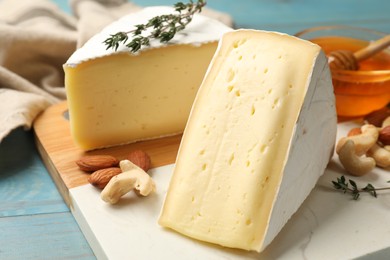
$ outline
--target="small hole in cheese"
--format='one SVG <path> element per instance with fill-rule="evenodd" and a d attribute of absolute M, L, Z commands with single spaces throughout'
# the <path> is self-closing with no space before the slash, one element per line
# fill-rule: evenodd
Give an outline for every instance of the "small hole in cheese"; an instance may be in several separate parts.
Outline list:
<path fill-rule="evenodd" d="M 240 91 L 238 90 L 236 90 L 235 95 L 238 97 L 242 96 L 241 95 Z"/>
<path fill-rule="evenodd" d="M 234 86 L 230 85 L 227 87 L 228 92 L 231 92 L 233 90 Z"/>
<path fill-rule="evenodd" d="M 242 60 L 242 59 L 243 58 L 241 54 L 238 58 L 239 61 Z"/>
<path fill-rule="evenodd" d="M 205 171 L 207 168 L 207 164 L 203 164 L 202 167 L 202 171 Z"/>
<path fill-rule="evenodd" d="M 233 43 L 233 48 L 237 48 L 242 45 L 246 42 L 246 39 L 241 39 L 243 40 L 238 40 Z"/>
<path fill-rule="evenodd" d="M 260 152 L 263 154 L 267 152 L 268 148 L 268 145 L 264 144 L 260 147 Z"/>
<path fill-rule="evenodd" d="M 235 71 L 234 73 L 233 69 L 230 68 L 227 73 L 227 82 L 229 82 L 233 81 L 233 80 L 235 77 Z"/>
<path fill-rule="evenodd" d="M 234 153 L 232 154 L 231 155 L 228 162 L 229 162 L 229 165 L 232 165 L 233 161 L 235 157 Z"/>
<path fill-rule="evenodd" d="M 248 218 L 245 223 L 247 226 L 248 224 L 248 226 L 252 224 L 252 220 L 249 218 Z"/>
<path fill-rule="evenodd" d="M 252 105 L 251 112 L 252 117 L 255 113 L 256 111 L 256 109 L 254 105 Z"/>
<path fill-rule="evenodd" d="M 265 68 L 264 70 L 264 74 L 267 74 L 268 72 L 268 68 Z"/>
<path fill-rule="evenodd" d="M 272 109 L 276 109 L 275 108 L 280 106 L 280 99 L 278 98 L 276 98 L 273 103 L 272 108 Z"/>

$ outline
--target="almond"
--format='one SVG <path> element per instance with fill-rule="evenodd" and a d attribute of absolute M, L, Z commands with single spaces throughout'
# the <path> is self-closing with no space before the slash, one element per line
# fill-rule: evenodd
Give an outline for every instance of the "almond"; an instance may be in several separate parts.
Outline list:
<path fill-rule="evenodd" d="M 119 162 L 115 157 L 108 155 L 92 155 L 88 156 L 84 156 L 78 160 L 76 162 L 80 169 L 87 172 L 92 172 L 101 169 L 117 166 Z"/>
<path fill-rule="evenodd" d="M 384 128 L 380 130 L 378 140 L 385 146 L 390 145 L 390 126 L 388 126 L 384 127 Z"/>
<path fill-rule="evenodd" d="M 131 151 L 128 156 L 127 159 L 142 169 L 146 172 L 150 169 L 151 161 L 151 160 L 148 154 L 145 152 L 141 150 L 133 150 L 135 151 Z"/>
<path fill-rule="evenodd" d="M 89 183 L 98 188 L 103 189 L 108 183 L 111 179 L 113 177 L 121 173 L 122 172 L 120 168 L 118 167 L 111 167 L 109 168 L 101 169 L 94 172 L 89 176 L 88 181 Z"/>
<path fill-rule="evenodd" d="M 374 111 L 364 117 L 365 121 L 367 121 L 367 123 L 372 124 L 378 127 L 380 127 L 382 126 L 382 122 L 388 117 L 390 116 L 390 108 L 386 107 L 384 107 L 384 108 Z"/>
<path fill-rule="evenodd" d="M 361 128 L 353 128 L 348 132 L 347 136 L 350 137 L 348 136 L 353 136 L 358 135 L 362 133 Z"/>

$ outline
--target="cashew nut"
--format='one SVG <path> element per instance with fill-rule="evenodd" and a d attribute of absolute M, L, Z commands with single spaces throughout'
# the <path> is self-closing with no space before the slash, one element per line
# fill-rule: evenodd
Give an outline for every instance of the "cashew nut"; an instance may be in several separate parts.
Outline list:
<path fill-rule="evenodd" d="M 121 167 L 122 172 L 130 171 L 131 170 L 135 169 L 139 169 L 143 170 L 135 164 L 133 163 L 129 160 L 121 160 L 119 164 L 120 169 Z"/>
<path fill-rule="evenodd" d="M 101 194 L 101 199 L 109 203 L 113 204 L 117 203 L 122 196 L 134 189 L 138 191 L 143 196 L 148 196 L 151 192 L 155 191 L 155 184 L 153 180 L 147 173 L 137 166 L 131 162 L 127 160 L 120 161 L 120 167 L 123 172 L 121 174 L 114 176 L 103 190 Z"/>
<path fill-rule="evenodd" d="M 373 158 L 378 166 L 385 168 L 390 166 L 390 151 L 382 147 L 377 144 L 374 145 L 374 146 L 370 148 L 370 149 L 367 153 L 367 155 Z"/>
<path fill-rule="evenodd" d="M 368 124 L 361 126 L 362 133 L 360 134 L 346 137 L 342 137 L 337 144 L 336 148 L 336 152 L 339 154 L 340 149 L 344 146 L 345 143 L 349 140 L 353 141 L 355 150 L 357 156 L 361 156 L 365 154 L 377 141 L 379 133 L 378 129 L 374 125 Z"/>
<path fill-rule="evenodd" d="M 352 175 L 357 176 L 361 176 L 369 172 L 374 168 L 376 164 L 374 159 L 370 157 L 361 157 L 356 154 L 356 150 L 354 142 L 351 140 L 347 140 L 342 147 L 341 146 L 338 152 L 340 161 L 346 170 Z"/>

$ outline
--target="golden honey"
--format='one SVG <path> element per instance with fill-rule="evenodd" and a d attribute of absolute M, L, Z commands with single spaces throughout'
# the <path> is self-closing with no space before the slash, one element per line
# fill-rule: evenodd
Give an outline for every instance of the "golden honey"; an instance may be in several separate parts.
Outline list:
<path fill-rule="evenodd" d="M 373 56 L 366 60 L 359 62 L 359 71 L 335 70 L 332 71 L 332 77 L 336 99 L 336 107 L 338 116 L 345 117 L 354 117 L 363 116 L 373 111 L 383 107 L 390 102 L 390 50 L 388 49 Z M 367 41 L 352 38 L 337 36 L 326 36 L 314 38 L 309 40 L 321 46 L 326 54 L 336 50 L 345 50 L 356 51 L 369 45 Z"/>

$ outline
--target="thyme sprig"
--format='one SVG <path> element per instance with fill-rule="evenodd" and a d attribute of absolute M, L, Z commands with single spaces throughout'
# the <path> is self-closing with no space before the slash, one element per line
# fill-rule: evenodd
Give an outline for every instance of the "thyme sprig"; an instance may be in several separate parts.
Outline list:
<path fill-rule="evenodd" d="M 107 47 L 106 49 L 114 48 L 116 52 L 120 45 L 125 45 L 129 48 L 131 52 L 136 52 L 144 46 L 150 46 L 150 39 L 159 39 L 160 42 L 165 43 L 170 41 L 174 37 L 176 33 L 184 29 L 192 20 L 194 14 L 201 11 L 206 4 L 206 0 L 198 0 L 195 4 L 192 0 L 188 3 L 179 2 L 173 5 L 177 14 L 170 14 L 157 16 L 152 18 L 145 24 L 140 24 L 136 25 L 134 30 L 124 32 L 120 32 L 113 34 L 103 42 Z M 147 29 L 152 29 L 150 33 L 146 36 L 142 35 Z M 133 38 L 128 44 L 127 42 L 131 33 Z"/>
<path fill-rule="evenodd" d="M 364 192 L 368 193 L 374 197 L 376 198 L 377 196 L 377 191 L 390 189 L 390 187 L 376 188 L 371 184 L 370 183 L 366 184 L 366 186 L 362 188 L 359 188 L 356 183 L 356 182 L 350 179 L 348 179 L 348 183 L 346 179 L 343 174 L 341 177 L 337 178 L 337 181 L 332 181 L 334 188 L 343 191 L 343 193 L 348 193 L 352 195 L 352 199 L 354 200 L 358 200 L 360 196 L 361 193 Z M 388 183 L 390 182 L 389 180 Z"/>

